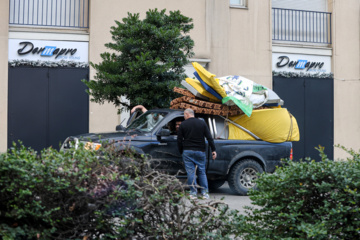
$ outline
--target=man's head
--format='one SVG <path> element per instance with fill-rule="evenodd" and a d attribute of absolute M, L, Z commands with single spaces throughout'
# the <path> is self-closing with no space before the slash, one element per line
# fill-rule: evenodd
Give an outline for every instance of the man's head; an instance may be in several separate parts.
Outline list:
<path fill-rule="evenodd" d="M 180 126 L 180 124 L 183 122 L 181 121 L 176 121 L 175 125 L 176 124 L 175 126 L 176 130 L 176 131 L 177 133 Z"/>
<path fill-rule="evenodd" d="M 184 116 L 185 120 L 189 118 L 195 117 L 194 116 L 194 111 L 191 109 L 186 109 L 184 112 Z"/>
<path fill-rule="evenodd" d="M 153 119 L 156 121 L 158 121 L 160 114 L 158 113 L 153 113 L 152 116 L 153 114 Z"/>

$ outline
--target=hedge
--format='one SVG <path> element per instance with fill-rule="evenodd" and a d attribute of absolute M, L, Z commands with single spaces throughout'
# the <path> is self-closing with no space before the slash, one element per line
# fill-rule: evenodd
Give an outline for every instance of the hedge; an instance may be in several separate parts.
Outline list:
<path fill-rule="evenodd" d="M 284 161 L 284 166 L 277 169 L 274 174 L 264 174 L 257 182 L 257 190 L 250 191 L 250 198 L 255 206 L 247 208 L 247 215 L 238 226 L 238 230 L 243 235 L 243 239 L 360 239 L 360 166 L 359 153 L 343 148 L 352 156 L 345 161 L 334 161 L 327 158 L 322 147 L 318 147 L 322 161 L 318 162 L 309 159 L 301 161 Z"/>
<path fill-rule="evenodd" d="M 182 184 L 174 177 L 153 170 L 149 167 L 151 161 L 146 156 L 138 155 L 128 148 L 121 152 L 117 152 L 111 149 L 101 149 L 97 152 L 85 150 L 84 146 L 64 152 L 58 151 L 51 148 L 43 150 L 40 154 L 20 144 L 15 144 L 8 152 L 0 155 L 0 235 L 4 239 L 181 239 L 229 239 L 235 233 L 231 220 L 237 216 L 237 211 L 230 210 L 228 206 L 221 201 L 195 201 L 189 200 Z"/>

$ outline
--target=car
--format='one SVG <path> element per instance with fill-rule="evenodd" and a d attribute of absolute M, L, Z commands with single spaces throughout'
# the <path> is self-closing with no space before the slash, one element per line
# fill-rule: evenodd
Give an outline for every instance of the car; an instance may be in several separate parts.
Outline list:
<path fill-rule="evenodd" d="M 220 187 L 227 181 L 231 189 L 235 194 L 242 195 L 246 195 L 248 191 L 256 186 L 256 180 L 259 176 L 259 174 L 265 172 L 270 173 L 274 172 L 277 166 L 281 165 L 281 159 L 292 157 L 292 142 L 273 143 L 257 140 L 253 141 L 247 140 L 228 140 L 228 134 L 227 119 L 221 116 L 202 114 L 196 114 L 196 117 L 202 119 L 206 122 L 213 137 L 216 146 L 217 156 L 215 160 L 212 159 L 210 149 L 207 143 L 206 152 L 207 160 L 206 167 L 208 180 L 210 189 L 215 189 Z M 127 127 L 117 126 L 116 131 L 107 133 L 90 133 L 67 137 L 61 148 L 66 151 L 71 147 L 71 143 L 75 142 L 76 147 L 82 141 L 96 151 L 104 142 L 113 144 L 114 147 L 120 151 L 129 146 L 133 148 L 137 153 L 148 155 L 156 169 L 160 171 L 165 171 L 170 174 L 174 174 L 179 178 L 186 178 L 186 173 L 181 155 L 178 150 L 177 143 L 177 133 L 175 127 L 175 123 L 179 121 L 184 121 L 184 111 L 171 109 L 155 109 L 146 112 L 137 117 L 133 114 Z M 156 119 L 154 125 L 149 124 L 149 119 Z"/>

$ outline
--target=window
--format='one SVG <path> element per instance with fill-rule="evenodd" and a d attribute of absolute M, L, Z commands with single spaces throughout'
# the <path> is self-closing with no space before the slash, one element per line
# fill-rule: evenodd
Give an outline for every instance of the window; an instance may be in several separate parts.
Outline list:
<path fill-rule="evenodd" d="M 141 115 L 137 118 L 128 126 L 127 126 L 126 130 L 130 131 L 131 130 L 136 130 L 142 132 L 151 132 L 161 121 L 167 114 L 167 112 L 156 111 L 152 111 L 150 110 Z"/>
<path fill-rule="evenodd" d="M 272 40 L 278 41 L 306 42 L 320 44 L 331 44 L 331 12 L 326 12 L 327 8 L 327 0 L 272 0 Z"/>
<path fill-rule="evenodd" d="M 231 7 L 235 7 L 246 8 L 247 6 L 247 0 L 230 0 L 230 5 Z"/>
<path fill-rule="evenodd" d="M 39 0 L 9 0 L 9 25 L 18 25 L 25 26 L 23 25 L 37 26 L 54 27 L 77 28 L 88 28 L 89 24 L 89 0 Z"/>

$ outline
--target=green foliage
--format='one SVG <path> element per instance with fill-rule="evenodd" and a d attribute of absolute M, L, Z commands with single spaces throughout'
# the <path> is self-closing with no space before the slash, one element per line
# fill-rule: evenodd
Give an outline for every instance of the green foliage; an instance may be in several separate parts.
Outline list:
<path fill-rule="evenodd" d="M 43 239 L 53 238 L 58 239 L 80 238 L 87 235 L 99 236 L 101 234 L 113 231 L 110 226 L 103 223 L 112 221 L 112 217 L 108 213 L 111 206 L 125 204 L 127 200 L 119 199 L 119 195 L 114 190 L 115 186 L 127 186 L 114 174 L 121 174 L 120 168 L 109 161 L 100 161 L 98 156 L 92 151 L 81 150 L 74 152 L 59 152 L 51 148 L 43 150 L 40 157 L 32 149 L 26 149 L 23 145 L 18 146 L 14 145 L 8 153 L 0 155 L 0 234 L 11 239 L 22 236 L 29 240 L 39 235 Z"/>
<path fill-rule="evenodd" d="M 168 107 L 173 96 L 174 98 L 173 87 L 179 84 L 185 77 L 183 68 L 188 62 L 188 58 L 194 55 L 192 51 L 195 42 L 186 34 L 193 28 L 192 19 L 184 16 L 178 11 L 170 11 L 167 16 L 165 9 L 160 11 L 156 9 L 147 11 L 145 19 L 141 20 L 138 14 L 134 14 L 128 13 L 127 17 L 122 19 L 122 23 L 116 20 L 116 26 L 111 27 L 112 42 L 104 45 L 112 51 L 101 54 L 102 62 L 98 64 L 91 63 L 92 67 L 97 70 L 95 78 L 98 81 L 83 82 L 90 88 L 89 93 L 92 97 L 92 100 L 99 103 L 106 101 L 111 102 L 118 106 L 130 108 L 129 103 L 121 99 L 121 95 L 130 100 L 132 106 L 141 104 L 148 108 L 161 107 Z"/>
<path fill-rule="evenodd" d="M 8 152 L 0 155 L 0 236 L 4 239 L 196 239 L 230 239 L 231 234 L 236 235 L 232 220 L 239 218 L 237 211 L 232 211 L 221 201 L 190 201 L 186 196 L 183 186 L 175 177 L 160 173 L 150 168 L 150 161 L 145 157 L 134 152 L 129 148 L 118 152 L 109 145 L 107 149 L 101 148 L 98 152 L 85 150 L 84 146 L 64 152 L 60 152 L 50 148 L 42 151 L 40 157 L 36 152 L 21 145 L 15 145 Z"/>
<path fill-rule="evenodd" d="M 354 157 L 345 161 L 329 161 L 320 146 L 319 151 L 323 161 L 317 162 L 308 160 L 297 162 L 286 160 L 283 167 L 279 167 L 274 174 L 263 174 L 257 182 L 258 190 L 252 190 L 249 195 L 255 206 L 247 209 L 248 214 L 239 225 L 238 229 L 245 239 L 360 239 L 360 209 L 359 205 L 360 199 L 360 161 L 359 154 L 352 151 L 347 151 Z"/>

